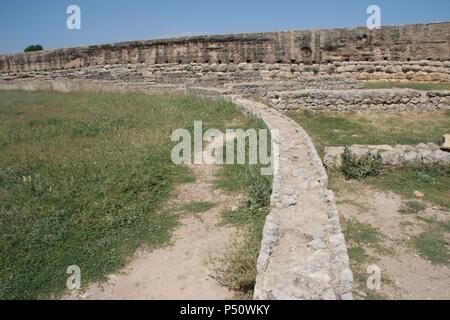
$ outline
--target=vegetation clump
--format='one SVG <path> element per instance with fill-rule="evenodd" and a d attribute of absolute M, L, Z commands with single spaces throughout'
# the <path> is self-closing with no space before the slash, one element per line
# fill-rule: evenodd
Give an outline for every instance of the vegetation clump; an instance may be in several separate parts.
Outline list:
<path fill-rule="evenodd" d="M 361 180 L 369 176 L 374 177 L 379 175 L 381 171 L 382 167 L 382 162 L 380 154 L 374 155 L 369 152 L 364 155 L 360 157 L 356 156 L 350 151 L 348 147 L 345 147 L 344 153 L 342 157 L 343 161 L 341 169 L 344 176 L 347 180 L 355 179 L 357 180 Z"/>
<path fill-rule="evenodd" d="M 31 45 L 25 48 L 24 51 L 25 52 L 32 52 L 41 51 L 43 50 L 43 46 L 38 44 L 36 45 Z"/>

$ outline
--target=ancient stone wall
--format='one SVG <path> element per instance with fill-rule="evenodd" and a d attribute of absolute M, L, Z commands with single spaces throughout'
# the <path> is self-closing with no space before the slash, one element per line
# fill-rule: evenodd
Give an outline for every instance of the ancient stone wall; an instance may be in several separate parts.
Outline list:
<path fill-rule="evenodd" d="M 269 64 L 265 63 L 249 63 L 245 62 L 237 64 L 218 63 L 162 64 L 110 64 L 49 70 L 32 69 L 23 71 L 0 72 L 0 81 L 10 81 L 29 78 L 50 79 L 67 78 L 71 79 L 139 81 L 145 81 L 149 83 L 162 83 L 210 86 L 224 86 L 237 83 L 269 81 L 274 82 L 285 81 L 304 82 L 306 78 L 310 82 L 317 78 L 315 88 L 319 86 L 324 78 L 331 78 L 349 82 L 357 80 L 365 81 L 378 80 L 412 81 L 427 82 L 450 82 L 450 62 L 420 60 L 422 61 L 368 61 L 337 62 L 311 65 L 302 63 L 298 64 L 280 63 Z M 304 87 L 308 88 L 307 82 Z M 347 88 L 355 87 L 351 85 Z"/>
<path fill-rule="evenodd" d="M 279 136 L 272 136 L 274 144 L 279 152 L 279 168 L 273 179 L 273 189 L 271 197 L 271 211 L 266 219 L 260 253 L 257 263 L 257 276 L 254 294 L 254 299 L 285 300 L 299 299 L 348 300 L 352 299 L 352 287 L 353 277 L 350 269 L 346 243 L 340 227 L 339 216 L 333 192 L 327 189 L 328 177 L 321 160 L 308 134 L 294 121 L 274 110 L 269 109 L 263 104 L 233 96 L 232 101 L 244 111 L 263 120 L 269 129 L 279 129 Z"/>
<path fill-rule="evenodd" d="M 350 152 L 357 157 L 361 157 L 368 153 L 375 155 L 379 154 L 384 165 L 393 166 L 400 166 L 429 165 L 450 165 L 450 152 L 442 151 L 438 145 L 433 143 L 422 143 L 415 146 L 405 145 L 398 145 L 394 146 L 384 145 L 353 145 L 349 147 Z M 323 161 L 326 166 L 331 168 L 335 167 L 336 168 L 342 166 L 342 156 L 344 153 L 345 147 L 326 147 Z"/>
<path fill-rule="evenodd" d="M 354 90 L 303 90 L 276 92 L 268 92 L 267 97 L 272 107 L 276 109 L 285 111 L 290 110 L 309 110 L 331 112 L 395 112 L 412 111 L 416 112 L 427 111 L 443 111 L 450 110 L 450 91 L 420 91 L 408 89 L 377 89 L 369 90 L 358 89 Z"/>
<path fill-rule="evenodd" d="M 333 63 L 358 61 L 365 62 L 414 61 L 427 60 L 435 62 L 448 62 L 450 57 L 450 22 L 384 27 L 378 30 L 370 30 L 364 27 L 349 29 L 341 29 L 297 31 L 209 36 L 129 42 L 106 45 L 88 46 L 0 56 L 0 73 L 15 72 L 44 71 L 121 64 L 139 64 L 143 63 L 156 64 L 216 64 L 220 70 L 220 64 L 235 65 L 241 63 L 286 64 L 305 64 L 306 72 L 317 72 L 317 69 L 323 68 L 325 72 L 332 72 L 334 68 L 340 68 Z M 396 73 L 393 68 L 381 68 L 378 63 L 372 67 L 367 67 L 368 74 L 376 72 Z M 343 64 L 342 72 L 352 72 L 352 66 L 346 71 Z M 306 67 L 310 65 L 317 65 L 314 67 Z M 442 66 L 436 64 L 436 69 Z"/>

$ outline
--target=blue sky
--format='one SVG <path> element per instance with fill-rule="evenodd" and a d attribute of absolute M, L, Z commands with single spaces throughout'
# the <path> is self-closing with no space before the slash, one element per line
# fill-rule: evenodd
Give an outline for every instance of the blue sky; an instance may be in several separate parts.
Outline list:
<path fill-rule="evenodd" d="M 382 25 L 450 21 L 450 0 L 290 0 L 183 0 L 41 0 L 37 1 L 23 0 L 0 0 L 0 53 L 21 52 L 29 44 L 41 44 L 47 49 L 66 47 L 80 45 L 109 43 L 114 42 L 202 34 L 217 34 L 340 27 L 349 27 L 365 25 L 367 17 L 366 8 L 371 4 L 378 4 L 382 9 Z M 81 30 L 67 30 L 66 25 L 66 8 L 73 3 L 81 7 L 82 18 Z"/>

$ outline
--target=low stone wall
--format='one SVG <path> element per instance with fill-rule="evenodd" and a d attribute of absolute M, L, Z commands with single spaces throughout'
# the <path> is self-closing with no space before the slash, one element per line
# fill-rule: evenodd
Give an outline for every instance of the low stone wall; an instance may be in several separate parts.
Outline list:
<path fill-rule="evenodd" d="M 224 86 L 233 93 L 248 97 L 267 97 L 271 91 L 290 91 L 302 89 L 306 90 L 319 89 L 334 90 L 357 89 L 362 88 L 362 84 L 355 80 L 329 76 L 316 76 L 312 77 L 306 77 L 298 80 L 284 81 L 261 81 L 255 82 L 231 84 Z"/>
<path fill-rule="evenodd" d="M 350 269 L 345 239 L 341 231 L 338 211 L 336 206 L 333 192 L 327 189 L 328 178 L 319 156 L 307 133 L 291 119 L 259 103 L 233 96 L 232 101 L 240 108 L 246 112 L 262 119 L 269 129 L 280 129 L 279 140 L 273 141 L 279 150 L 279 169 L 273 180 L 273 191 L 271 197 L 271 211 L 266 220 L 259 258 L 257 264 L 257 275 L 254 299 L 332 299 L 352 299 L 352 273 Z"/>
<path fill-rule="evenodd" d="M 413 111 L 444 111 L 450 109 L 450 91 L 419 91 L 407 89 L 358 89 L 356 90 L 303 90 L 279 92 L 271 92 L 266 96 L 273 108 L 280 110 L 294 110 L 298 109 L 333 112 L 390 112 Z"/>
<path fill-rule="evenodd" d="M 394 146 L 384 145 L 354 145 L 349 147 L 349 149 L 355 156 L 359 157 L 369 153 L 375 155 L 379 154 L 384 165 L 395 166 L 403 166 L 427 164 L 431 164 L 446 165 L 450 164 L 450 152 L 442 151 L 438 145 L 433 143 L 426 144 L 422 143 L 415 146 L 405 145 L 398 145 Z M 342 164 L 342 156 L 344 153 L 344 147 L 329 147 L 325 148 L 324 163 L 327 167 L 340 167 Z"/>
<path fill-rule="evenodd" d="M 263 232 L 263 238 L 257 264 L 257 276 L 254 294 L 254 299 L 352 299 L 352 285 L 353 277 L 350 269 L 345 239 L 341 231 L 338 212 L 333 192 L 327 189 L 328 177 L 314 146 L 306 132 L 295 122 L 277 111 L 262 104 L 233 95 L 231 91 L 210 88 L 161 85 L 153 86 L 143 83 L 131 83 L 100 81 L 40 81 L 34 80 L 0 84 L 0 89 L 25 89 L 30 90 L 49 89 L 68 92 L 80 90 L 93 91 L 141 91 L 147 93 L 163 93 L 174 92 L 194 94 L 209 98 L 222 98 L 229 99 L 244 112 L 263 121 L 269 129 L 279 129 L 279 136 L 272 135 L 272 150 L 279 149 L 279 168 L 273 179 L 273 189 L 271 197 L 271 211 L 267 217 Z"/>

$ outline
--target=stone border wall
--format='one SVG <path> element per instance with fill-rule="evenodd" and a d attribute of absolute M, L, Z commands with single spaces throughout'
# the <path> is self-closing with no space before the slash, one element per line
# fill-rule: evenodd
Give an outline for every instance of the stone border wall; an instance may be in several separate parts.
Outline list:
<path fill-rule="evenodd" d="M 300 300 L 316 299 L 331 300 L 352 299 L 352 287 L 353 277 L 350 268 L 345 239 L 341 231 L 338 211 L 336 206 L 333 192 L 327 189 L 328 178 L 319 156 L 309 136 L 297 123 L 285 116 L 259 103 L 233 96 L 232 101 L 247 113 L 262 119 L 269 129 L 280 129 L 279 139 L 273 141 L 279 150 L 279 172 L 274 176 L 271 200 L 271 211 L 266 219 L 260 253 L 257 264 L 257 275 L 254 298 L 258 300 Z"/>
<path fill-rule="evenodd" d="M 422 143 L 415 146 L 405 145 L 398 145 L 394 146 L 384 145 L 353 145 L 348 148 L 356 157 L 360 157 L 368 153 L 375 155 L 379 154 L 384 165 L 393 166 L 401 166 L 428 165 L 432 164 L 443 165 L 450 165 L 450 152 L 442 151 L 438 145 L 433 143 Z M 328 167 L 332 167 L 339 168 L 342 164 L 342 156 L 344 153 L 344 147 L 325 147 L 324 164 Z"/>
<path fill-rule="evenodd" d="M 284 111 L 297 109 L 321 111 L 334 112 L 389 112 L 412 111 L 444 111 L 450 109 L 450 91 L 419 91 L 407 89 L 359 89 L 355 90 L 304 90 L 277 92 L 271 92 L 267 94 L 267 98 L 273 108 Z"/>
<path fill-rule="evenodd" d="M 328 178 L 319 156 L 307 133 L 294 121 L 278 112 L 262 104 L 233 95 L 226 91 L 209 88 L 166 86 L 149 87 L 144 84 L 129 84 L 109 82 L 55 81 L 40 82 L 36 80 L 2 85 L 0 89 L 18 89 L 35 90 L 50 89 L 64 92 L 81 90 L 92 91 L 141 91 L 147 93 L 183 92 L 210 98 L 223 98 L 228 99 L 244 112 L 263 121 L 269 129 L 278 129 L 281 134 L 272 136 L 272 148 L 279 150 L 279 168 L 273 179 L 273 189 L 271 197 L 271 211 L 267 217 L 263 232 L 263 238 L 257 264 L 257 275 L 254 299 L 352 299 L 352 287 L 353 277 L 350 268 L 345 239 L 341 231 L 338 212 L 333 192 L 327 189 Z"/>

